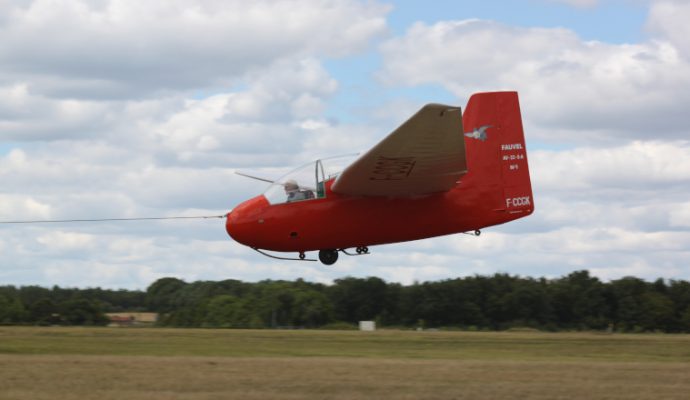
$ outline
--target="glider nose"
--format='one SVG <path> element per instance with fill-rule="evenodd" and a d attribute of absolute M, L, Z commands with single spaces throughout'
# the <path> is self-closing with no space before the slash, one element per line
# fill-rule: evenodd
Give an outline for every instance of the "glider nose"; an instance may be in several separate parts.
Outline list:
<path fill-rule="evenodd" d="M 232 237 L 232 232 L 231 234 L 232 226 L 232 210 L 226 214 L 226 224 L 225 222 L 226 231 L 228 234 L 228 235 Z"/>
<path fill-rule="evenodd" d="M 261 213 L 268 204 L 263 196 L 258 196 L 240 204 L 227 214 L 226 223 L 226 231 L 231 238 L 238 242 L 253 247 L 252 242 L 257 241 L 257 224 L 261 217 Z"/>
<path fill-rule="evenodd" d="M 244 231 L 243 226 L 245 224 L 241 217 L 243 213 L 239 206 L 229 212 L 228 212 L 226 220 L 226 231 L 231 238 L 238 242 L 243 243 L 241 239 L 243 231 Z"/>
<path fill-rule="evenodd" d="M 238 207 L 229 212 L 228 212 L 225 225 L 226 231 L 231 238 L 236 241 L 242 244 L 246 244 L 244 231 L 246 230 L 244 224 L 241 220 L 242 211 L 237 209 L 240 207 Z"/>

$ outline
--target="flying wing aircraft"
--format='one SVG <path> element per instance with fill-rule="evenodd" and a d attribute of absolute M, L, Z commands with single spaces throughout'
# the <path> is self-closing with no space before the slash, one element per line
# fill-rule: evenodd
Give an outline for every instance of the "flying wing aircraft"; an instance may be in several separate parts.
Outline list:
<path fill-rule="evenodd" d="M 326 265 L 336 263 L 340 252 L 349 255 L 368 254 L 368 246 L 415 240 L 469 231 L 478 236 L 482 228 L 504 223 L 530 215 L 535 210 L 517 92 L 491 92 L 473 94 L 463 114 L 460 107 L 429 103 L 371 149 L 343 168 L 343 159 L 322 159 L 301 167 L 272 182 L 266 192 L 242 203 L 227 214 L 226 230 L 233 239 L 273 258 L 315 261 L 306 257 L 305 252 L 318 251 L 319 260 Z M 297 259 L 272 255 L 267 251 L 299 253 Z"/>

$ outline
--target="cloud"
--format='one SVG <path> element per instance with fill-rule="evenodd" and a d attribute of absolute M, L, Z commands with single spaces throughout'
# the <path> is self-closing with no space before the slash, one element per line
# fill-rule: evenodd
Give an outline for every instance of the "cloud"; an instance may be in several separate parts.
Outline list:
<path fill-rule="evenodd" d="M 662 0 L 652 2 L 647 23 L 647 28 L 651 33 L 672 43 L 686 61 L 690 61 L 690 26 L 686 23 L 687 19 L 690 14 L 690 3 L 684 0 Z"/>
<path fill-rule="evenodd" d="M 68 99 L 53 99 L 29 92 L 29 86 L 25 83 L 16 83 L 9 86 L 0 86 L 0 140 L 21 141 L 49 140 L 70 138 L 74 139 L 87 138 L 94 135 L 95 131 L 112 124 L 108 117 L 111 112 L 115 110 L 115 106 L 92 101 Z"/>
<path fill-rule="evenodd" d="M 88 250 L 93 245 L 94 237 L 88 234 L 58 231 L 47 233 L 36 238 L 36 242 L 44 246 L 49 250 L 59 251 L 78 251 L 82 252 Z"/>
<path fill-rule="evenodd" d="M 681 57 L 673 44 L 665 41 L 649 41 L 644 43 L 617 45 L 582 40 L 573 32 L 565 29 L 525 28 L 509 26 L 491 21 L 465 20 L 439 22 L 432 25 L 418 23 L 412 26 L 404 36 L 391 39 L 382 45 L 383 67 L 379 74 L 383 82 L 389 85 L 439 84 L 464 100 L 475 91 L 508 89 L 520 91 L 526 124 L 536 127 L 531 134 L 544 141 L 564 141 L 572 143 L 595 142 L 610 143 L 622 139 L 679 139 L 685 137 L 690 119 L 684 107 L 690 100 L 690 65 Z"/>
<path fill-rule="evenodd" d="M 326 99 L 337 89 L 337 83 L 315 59 L 305 59 L 295 63 L 279 63 L 250 80 L 247 90 L 219 94 L 199 100 L 187 100 L 182 108 L 162 122 L 155 121 L 147 128 L 157 136 L 153 139 L 160 143 L 160 148 L 175 154 L 178 160 L 188 162 L 206 162 L 215 155 L 228 163 L 233 158 L 235 165 L 258 164 L 262 158 L 273 157 L 269 164 L 284 162 L 286 154 L 294 154 L 301 148 L 306 129 L 302 129 L 301 122 L 320 115 L 324 112 Z"/>
<path fill-rule="evenodd" d="M 8 3 L 3 11 L 5 17 L 0 26 L 0 62 L 3 66 L 0 81 L 19 80 L 29 81 L 30 91 L 51 96 L 95 99 L 151 96 L 166 92 L 233 85 L 248 72 L 260 70 L 278 60 L 289 58 L 303 58 L 315 54 L 341 56 L 362 50 L 374 38 L 385 32 L 385 15 L 390 7 L 344 0 L 326 1 L 212 1 L 199 2 L 183 0 L 156 2 L 141 2 L 124 0 L 100 1 L 58 1 L 36 0 L 22 3 Z"/>
<path fill-rule="evenodd" d="M 0 194 L 0 215 L 8 216 L 5 218 L 14 220 L 37 219 L 39 220 L 49 218 L 51 214 L 51 206 L 35 199 L 33 197 L 19 194 Z"/>
<path fill-rule="evenodd" d="M 289 165 L 306 161 L 294 155 L 301 154 L 306 142 L 332 128 L 332 122 L 322 119 L 328 101 L 338 89 L 337 83 L 315 58 L 280 60 L 266 68 L 259 74 L 247 74 L 244 87 L 229 91 L 222 91 L 200 98 L 177 95 L 155 99 L 113 100 L 77 100 L 53 98 L 30 92 L 26 84 L 17 84 L 0 89 L 0 139 L 16 142 L 40 142 L 34 150 L 50 146 L 51 150 L 40 151 L 42 155 L 56 158 L 51 152 L 69 157 L 73 149 L 81 147 L 80 157 L 101 165 L 113 162 L 119 165 L 125 160 L 138 168 L 148 163 L 205 167 L 221 166 L 232 167 Z M 350 147 L 335 154 L 353 152 Z M 52 167 L 45 169 L 50 176 Z"/>
<path fill-rule="evenodd" d="M 608 200 L 613 197 L 624 195 L 628 192 L 633 196 L 638 192 L 653 196 L 657 191 L 685 188 L 690 185 L 690 144 L 686 141 L 667 142 L 651 141 L 633 141 L 622 146 L 607 148 L 583 147 L 561 151 L 534 151 L 529 154 L 533 180 L 540 190 L 551 193 L 566 192 L 581 193 L 577 199 L 596 197 L 600 200 Z M 624 200 L 629 204 L 638 200 L 628 196 Z"/>
<path fill-rule="evenodd" d="M 668 221 L 669 225 L 673 227 L 677 227 L 690 228 L 690 202 L 683 202 L 674 206 L 670 213 L 668 217 Z"/>

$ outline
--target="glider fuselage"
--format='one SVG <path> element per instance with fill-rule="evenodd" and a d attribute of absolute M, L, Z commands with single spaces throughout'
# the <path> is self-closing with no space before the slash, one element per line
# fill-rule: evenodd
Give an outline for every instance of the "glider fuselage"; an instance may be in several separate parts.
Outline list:
<path fill-rule="evenodd" d="M 352 196 L 331 192 L 332 179 L 326 183 L 326 194 L 325 198 L 271 205 L 262 194 L 239 205 L 227 217 L 226 230 L 234 240 L 254 248 L 285 252 L 304 252 L 325 249 L 340 249 L 408 241 L 462 232 L 468 232 L 503 223 L 529 215 L 533 211 L 531 195 L 519 197 L 516 206 L 511 198 L 505 198 L 503 191 L 496 187 L 471 185 L 471 176 L 467 176 L 458 186 L 450 191 L 413 197 L 397 198 Z"/>

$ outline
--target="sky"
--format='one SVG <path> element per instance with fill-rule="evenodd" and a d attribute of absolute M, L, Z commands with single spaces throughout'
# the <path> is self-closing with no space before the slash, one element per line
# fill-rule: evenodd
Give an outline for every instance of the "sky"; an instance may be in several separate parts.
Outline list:
<path fill-rule="evenodd" d="M 456 235 L 371 248 L 372 255 L 341 258 L 334 266 L 268 259 L 229 239 L 222 219 L 26 225 L 0 225 L 0 284 L 143 289 L 160 277 L 174 276 L 188 281 L 234 279 L 249 281 L 298 278 L 325 283 L 347 276 L 377 276 L 392 282 L 408 283 L 497 273 L 554 278 L 585 268 L 604 281 L 629 276 L 690 280 L 690 24 L 690 1 L 671 0 L 377 1 L 336 0 L 272 1 L 234 1 L 0 0 L 0 199 L 0 221 L 219 215 L 265 190 L 267 184 L 235 175 L 238 170 L 275 179 L 294 167 L 319 158 L 366 151 L 428 102 L 464 106 L 472 92 L 516 89 L 520 97 L 536 209 L 534 215 L 508 224 L 485 229 L 480 237 Z"/>

